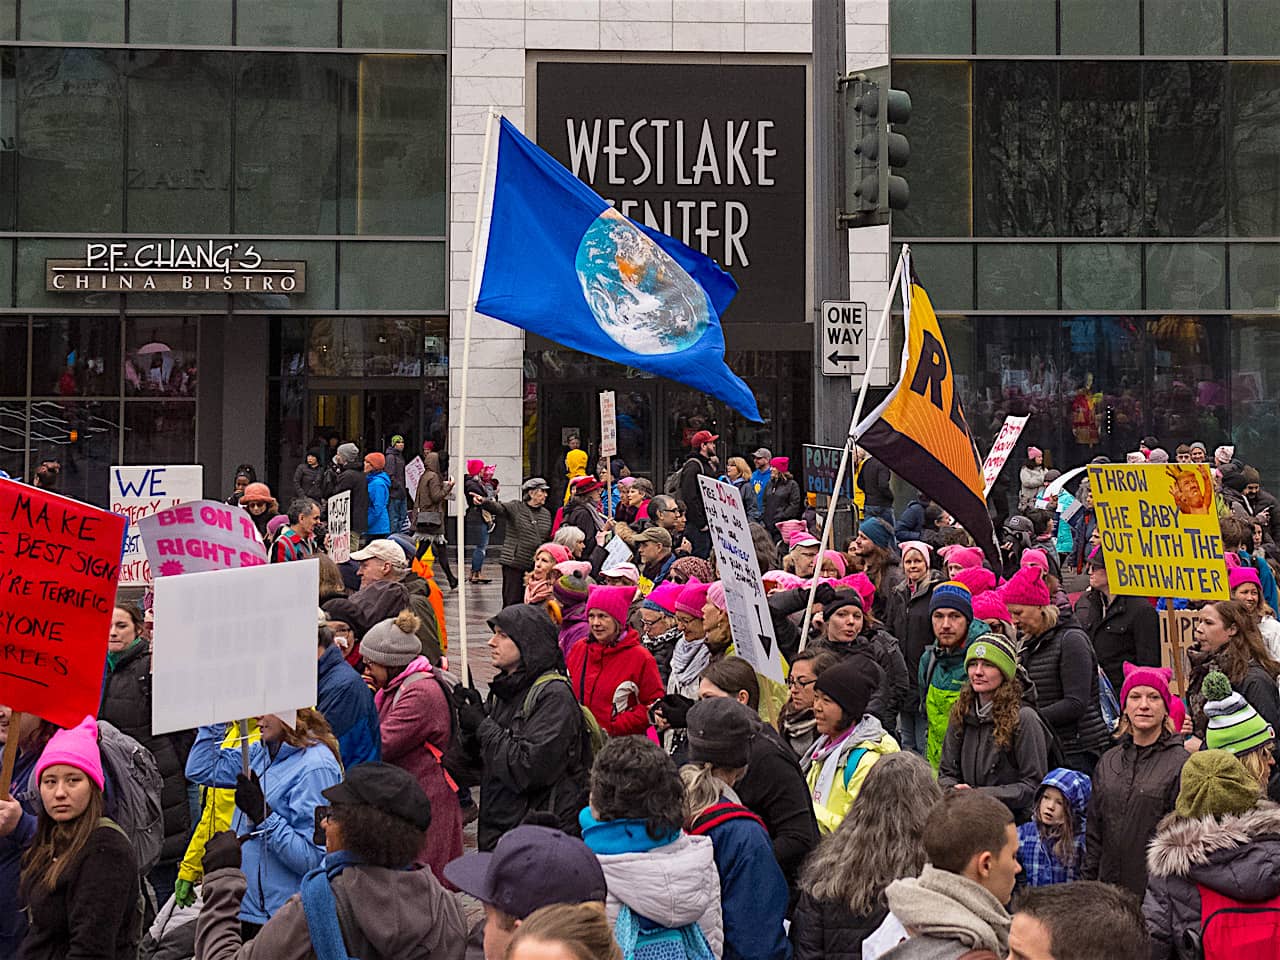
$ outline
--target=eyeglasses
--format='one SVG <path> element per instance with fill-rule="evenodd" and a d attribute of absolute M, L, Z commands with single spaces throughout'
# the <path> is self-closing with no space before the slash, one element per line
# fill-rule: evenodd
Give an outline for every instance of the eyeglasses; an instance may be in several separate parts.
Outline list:
<path fill-rule="evenodd" d="M 798 679 L 793 676 L 791 676 L 786 679 L 786 685 L 789 687 L 799 687 L 804 688 L 812 685 L 816 682 L 816 678 L 808 679 Z"/>
<path fill-rule="evenodd" d="M 651 619 L 646 619 L 642 617 L 641 619 L 641 623 L 645 630 L 648 630 L 663 624 L 663 618 Z"/>

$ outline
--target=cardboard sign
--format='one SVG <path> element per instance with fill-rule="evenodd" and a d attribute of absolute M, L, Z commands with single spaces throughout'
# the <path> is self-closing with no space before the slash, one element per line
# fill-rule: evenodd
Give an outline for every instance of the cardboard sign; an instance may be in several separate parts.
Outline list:
<path fill-rule="evenodd" d="M 1007 416 L 982 467 L 984 483 L 984 492 L 988 494 L 1002 471 L 1015 447 L 1030 416 Z"/>
<path fill-rule="evenodd" d="M 417 489 L 422 477 L 426 473 L 425 463 L 420 455 L 406 464 L 405 475 L 406 489 L 410 497 L 416 499 Z"/>
<path fill-rule="evenodd" d="M 804 466 L 805 492 L 830 496 L 833 492 L 843 450 L 835 447 L 806 444 L 803 446 Z M 852 499 L 853 495 L 854 465 L 851 457 L 842 484 L 841 496 Z"/>
<path fill-rule="evenodd" d="M 1112 464 L 1089 466 L 1089 478 L 1111 592 L 1116 595 L 1221 600 L 1230 598 L 1209 464 Z"/>
<path fill-rule="evenodd" d="M 350 559 L 351 545 L 351 491 L 344 491 L 328 498 L 327 526 L 328 530 L 328 553 L 335 563 L 343 563 Z"/>
<path fill-rule="evenodd" d="M 9 480 L 0 480 L 0 701 L 16 711 L 32 713 L 61 726 L 73 726 L 98 711 L 105 658 L 126 527 L 125 518 L 70 499 Z"/>
<path fill-rule="evenodd" d="M 1170 691 L 1179 696 L 1184 693 L 1180 679 L 1190 676 L 1191 666 L 1187 653 L 1195 642 L 1195 631 L 1200 618 L 1200 610 L 1186 610 L 1160 611 L 1161 666 L 1174 670 L 1174 679 L 1169 683 Z M 1181 672 L 1175 664 L 1174 651 L 1175 647 L 1178 652 L 1181 663 Z"/>
<path fill-rule="evenodd" d="M 614 391 L 602 391 L 599 396 L 601 424 L 601 440 L 600 455 L 606 457 L 616 456 L 618 451 L 617 444 L 616 399 Z"/>
<path fill-rule="evenodd" d="M 317 703 L 316 599 L 318 594 L 318 560 L 309 560 L 158 578 L 155 585 L 155 629 L 157 639 L 153 655 L 152 696 L 152 731 L 157 734 L 266 714 L 288 716 L 288 712 Z"/>
<path fill-rule="evenodd" d="M 137 525 L 139 520 L 172 506 L 203 497 L 203 467 L 198 465 L 176 466 L 112 466 L 110 474 L 110 511 L 128 517 L 129 529 L 121 564 L 120 586 L 140 586 L 152 582 L 152 574 Z"/>
<path fill-rule="evenodd" d="M 139 521 L 143 543 L 157 579 L 171 576 L 267 564 L 266 548 L 248 512 L 241 508 L 210 500 L 197 500 L 166 509 Z"/>
<path fill-rule="evenodd" d="M 753 542 L 740 495 L 733 485 L 700 475 L 698 479 L 725 597 L 736 654 L 749 662 L 758 674 L 780 683 L 784 681 L 781 653 L 777 645 Z"/>

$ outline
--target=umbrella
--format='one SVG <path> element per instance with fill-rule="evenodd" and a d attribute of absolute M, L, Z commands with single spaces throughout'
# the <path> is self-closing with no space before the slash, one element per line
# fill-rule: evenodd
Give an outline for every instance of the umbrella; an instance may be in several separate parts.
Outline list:
<path fill-rule="evenodd" d="M 152 342 L 142 346 L 136 351 L 138 355 L 146 355 L 160 353 L 167 353 L 172 352 L 169 346 L 160 342 Z"/>

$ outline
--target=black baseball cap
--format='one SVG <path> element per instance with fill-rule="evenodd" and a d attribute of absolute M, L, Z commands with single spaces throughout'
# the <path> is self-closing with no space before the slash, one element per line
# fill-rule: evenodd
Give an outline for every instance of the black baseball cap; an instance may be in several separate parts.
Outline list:
<path fill-rule="evenodd" d="M 472 852 L 448 863 L 443 871 L 447 880 L 459 889 L 517 919 L 523 919 L 541 907 L 557 904 L 572 904 L 606 900 L 607 886 L 603 872 L 595 855 L 581 840 L 549 827 L 522 824 L 502 836 L 492 852 Z"/>
<path fill-rule="evenodd" d="M 402 768 L 382 762 L 367 762 L 349 768 L 343 781 L 322 791 L 322 795 L 333 804 L 364 804 L 411 823 L 415 828 L 426 831 L 431 822 L 431 807 L 429 799 L 414 777 Z"/>

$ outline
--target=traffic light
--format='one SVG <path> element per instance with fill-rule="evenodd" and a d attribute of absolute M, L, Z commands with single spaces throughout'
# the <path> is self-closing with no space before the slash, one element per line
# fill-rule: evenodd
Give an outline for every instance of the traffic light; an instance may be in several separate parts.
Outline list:
<path fill-rule="evenodd" d="M 889 88 L 888 67 L 848 75 L 840 83 L 845 155 L 844 202 L 841 206 L 840 222 L 848 226 L 862 226 L 888 223 L 890 210 L 905 208 L 910 200 L 908 182 L 896 172 L 907 165 L 911 149 L 907 138 L 893 127 L 908 122 L 911 112 L 911 101 L 908 92 Z"/>

